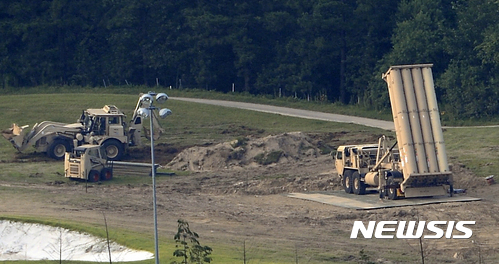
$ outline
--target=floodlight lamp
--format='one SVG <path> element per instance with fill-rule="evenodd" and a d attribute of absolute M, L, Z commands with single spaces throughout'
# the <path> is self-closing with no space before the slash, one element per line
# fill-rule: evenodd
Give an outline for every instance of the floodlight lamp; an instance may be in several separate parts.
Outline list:
<path fill-rule="evenodd" d="M 168 101 L 168 97 L 167 94 L 163 93 L 158 93 L 156 96 L 156 101 L 159 103 L 164 103 L 167 99 Z"/>
<path fill-rule="evenodd" d="M 148 118 L 150 113 L 149 109 L 145 108 L 140 108 L 137 110 L 137 114 L 143 118 Z"/>
<path fill-rule="evenodd" d="M 164 118 L 172 114 L 172 111 L 170 109 L 164 108 L 162 109 L 160 109 L 159 112 L 159 116 L 162 118 Z"/>
<path fill-rule="evenodd" d="M 145 94 L 140 97 L 140 101 L 143 107 L 149 107 L 151 104 L 153 100 L 153 96 L 152 96 L 149 94 Z"/>

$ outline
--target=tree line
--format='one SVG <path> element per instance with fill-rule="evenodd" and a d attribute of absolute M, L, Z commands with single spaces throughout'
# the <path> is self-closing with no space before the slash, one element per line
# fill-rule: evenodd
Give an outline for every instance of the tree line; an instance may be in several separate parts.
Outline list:
<path fill-rule="evenodd" d="M 0 0 L 0 76 L 3 87 L 23 87 L 49 85 L 105 86 L 112 85 L 157 85 L 206 89 L 227 92 L 233 90 L 275 96 L 293 96 L 303 99 L 358 104 L 380 110 L 389 106 L 386 84 L 380 77 L 391 65 L 432 63 L 437 95 L 447 115 L 458 119 L 491 117 L 498 114 L 499 72 L 499 21 L 496 17 L 499 7 L 498 1 L 462 0 L 277 0 L 273 1 L 211 0 L 185 1 L 135 0 L 59 0 L 19 1 Z"/>

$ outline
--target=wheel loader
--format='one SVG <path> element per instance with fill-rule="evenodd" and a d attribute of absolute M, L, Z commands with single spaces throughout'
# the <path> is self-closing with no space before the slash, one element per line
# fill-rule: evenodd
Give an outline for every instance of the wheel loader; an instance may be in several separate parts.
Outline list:
<path fill-rule="evenodd" d="M 29 125 L 23 126 L 19 126 L 14 123 L 11 128 L 2 131 L 2 135 L 20 152 L 25 151 L 29 146 L 33 146 L 37 151 L 46 153 L 49 157 L 60 160 L 64 159 L 66 152 L 71 152 L 75 146 L 86 144 L 99 145 L 103 146 L 109 160 L 120 160 L 127 150 L 129 146 L 140 146 L 143 127 L 142 117 L 139 114 L 142 108 L 142 93 L 138 101 L 131 120 L 128 125 L 125 120 L 125 114 L 117 107 L 113 105 L 106 105 L 102 108 L 98 109 L 88 109 L 83 111 L 77 123 L 69 124 L 49 121 L 45 121 L 35 124 L 29 132 Z M 154 134 L 157 139 L 164 132 L 159 123 L 156 112 L 152 111 L 153 123 L 156 131 Z M 167 94 L 160 94 L 165 96 L 167 99 Z"/>
<path fill-rule="evenodd" d="M 453 195 L 453 178 L 448 164 L 437 102 L 435 94 L 432 74 L 431 70 L 432 64 L 419 64 L 417 65 L 409 65 L 393 66 L 383 75 L 383 79 L 387 82 L 395 127 L 396 139 L 394 145 L 384 136 L 379 139 L 378 144 L 339 146 L 335 154 L 335 164 L 345 192 L 363 196 L 366 192 L 366 188 L 376 188 L 380 196 L 392 199 L 416 197 L 442 196 L 448 194 Z"/>

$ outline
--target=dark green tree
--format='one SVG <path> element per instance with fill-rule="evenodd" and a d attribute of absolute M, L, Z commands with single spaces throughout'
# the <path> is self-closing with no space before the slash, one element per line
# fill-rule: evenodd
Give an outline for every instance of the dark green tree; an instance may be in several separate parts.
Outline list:
<path fill-rule="evenodd" d="M 357 0 L 357 6 L 353 12 L 352 31 L 349 39 L 347 63 L 347 87 L 350 94 L 350 103 L 358 103 L 364 106 L 369 106 L 379 109 L 387 109 L 389 100 L 386 85 L 381 78 L 381 73 L 388 69 L 386 65 L 380 66 L 378 64 L 381 59 L 392 50 L 391 35 L 396 24 L 396 19 L 397 7 L 400 0 L 379 1 L 375 0 Z"/>
<path fill-rule="evenodd" d="M 499 9 L 497 2 L 475 0 L 459 1 L 453 0 L 421 1 L 399 0 L 378 1 L 374 0 L 329 0 L 223 1 L 205 0 L 191 1 L 181 0 L 168 2 L 157 0 L 134 1 L 130 0 L 105 0 L 71 1 L 66 0 L 16 1 L 0 0 L 0 87 L 17 87 L 47 85 L 68 85 L 99 86 L 105 84 L 145 84 L 151 86 L 156 84 L 189 87 L 229 92 L 234 83 L 237 91 L 276 96 L 280 95 L 369 106 L 378 110 L 390 108 L 386 86 L 380 76 L 390 65 L 424 63 L 432 63 L 438 99 L 444 103 L 442 119 L 485 118 L 499 114 L 499 25 L 495 11 Z"/>
<path fill-rule="evenodd" d="M 446 50 L 445 41 L 449 38 L 451 30 L 453 14 L 448 10 L 451 10 L 450 1 L 444 0 L 435 1 L 431 0 L 416 1 L 402 0 L 398 6 L 396 14 L 396 25 L 391 36 L 391 40 L 393 47 L 380 61 L 377 66 L 377 74 L 369 86 L 372 100 L 370 102 L 378 108 L 387 107 L 389 104 L 388 94 L 385 83 L 381 79 L 381 73 L 387 70 L 392 65 L 396 65 L 426 63 L 433 63 L 434 67 L 432 69 L 435 77 L 439 77 L 450 61 L 450 57 Z M 442 92 L 437 88 L 437 96 L 440 96 Z"/>
<path fill-rule="evenodd" d="M 399 6 L 397 14 L 397 23 L 392 36 L 393 50 L 387 55 L 387 61 L 391 64 L 399 65 L 402 64 L 408 64 L 427 63 L 432 62 L 436 64 L 433 71 L 438 73 L 449 61 L 449 56 L 445 51 L 444 41 L 449 37 L 450 31 L 449 17 L 453 16 L 447 13 L 449 1 L 444 0 L 434 1 L 436 0 L 415 1 L 403 0 Z"/>
<path fill-rule="evenodd" d="M 2 1 L 2 20 L 0 24 L 2 28 L 2 36 L 0 39 L 2 56 L 0 69 L 3 71 L 4 79 L 4 84 L 16 86 L 32 86 L 45 84 L 54 79 L 57 60 L 54 43 L 56 42 L 56 36 L 53 24 L 50 20 L 50 1 Z"/>
<path fill-rule="evenodd" d="M 311 41 L 304 40 L 312 45 L 306 49 L 308 55 L 306 60 L 309 66 L 311 75 L 317 76 L 322 80 L 320 90 L 315 92 L 326 93 L 331 100 L 347 104 L 350 97 L 347 86 L 347 81 L 349 73 L 347 71 L 347 61 L 349 57 L 349 47 L 352 46 L 352 37 L 354 29 L 352 26 L 354 24 L 353 11 L 356 4 L 354 1 L 338 0 L 320 0 L 315 2 L 312 12 L 311 23 L 305 28 L 304 32 L 315 32 Z"/>
<path fill-rule="evenodd" d="M 57 44 L 56 48 L 58 51 L 58 73 L 61 77 L 61 81 L 65 84 L 73 85 L 90 86 L 100 85 L 109 68 L 105 63 L 106 55 L 109 49 L 106 38 L 107 32 L 105 25 L 108 19 L 102 1 L 94 0 L 87 1 L 53 1 L 51 8 L 51 16 L 57 29 Z"/>
<path fill-rule="evenodd" d="M 212 259 L 210 256 L 213 250 L 208 246 L 203 246 L 198 242 L 199 236 L 196 232 L 191 230 L 187 221 L 180 219 L 176 222 L 178 222 L 178 228 L 177 232 L 174 237 L 176 244 L 176 249 L 173 254 L 173 256 L 183 259 L 179 262 L 175 261 L 171 262 L 171 264 L 186 264 L 190 263 L 195 264 L 211 263 Z"/>
<path fill-rule="evenodd" d="M 238 78 L 233 82 L 243 89 L 238 89 L 248 92 L 255 93 L 254 85 L 257 73 L 261 70 L 261 66 L 265 61 L 265 54 L 268 54 L 265 41 L 265 34 L 262 23 L 260 18 L 263 14 L 260 3 L 241 1 L 234 1 L 232 11 L 229 16 L 232 22 L 228 34 L 228 38 L 233 50 L 234 58 L 233 67 Z"/>
<path fill-rule="evenodd" d="M 190 59 L 189 63 L 190 73 L 194 81 L 193 86 L 210 90 L 229 91 L 231 86 L 236 76 L 234 69 L 234 55 L 232 46 L 228 37 L 232 21 L 228 15 L 231 11 L 231 1 L 223 1 L 201 0 L 196 2 L 196 6 L 189 8 L 185 8 L 182 12 L 185 17 L 187 26 L 184 46 L 187 54 Z"/>
<path fill-rule="evenodd" d="M 481 118 L 496 115 L 499 111 L 499 87 L 498 78 L 499 62 L 496 57 L 498 51 L 496 30 L 499 26 L 495 10 L 499 10 L 498 2 L 470 0 L 468 1 L 458 1 L 454 3 L 453 8 L 456 13 L 455 26 L 451 37 L 446 40 L 446 50 L 452 58 L 444 74 L 438 80 L 437 84 L 443 89 L 446 114 L 443 118 L 455 119 L 470 118 Z"/>
<path fill-rule="evenodd" d="M 256 88 L 259 93 L 270 94 L 278 96 L 287 90 L 291 90 L 290 86 L 296 81 L 292 78 L 297 68 L 297 64 L 293 61 L 286 47 L 291 40 L 297 28 L 297 16 L 298 12 L 295 6 L 291 6 L 285 1 L 267 1 L 261 3 L 262 12 L 262 16 L 258 18 L 261 23 L 262 29 L 262 35 L 263 39 L 260 47 L 264 49 L 263 54 L 265 59 L 262 63 L 262 69 L 257 73 L 256 82 Z"/>

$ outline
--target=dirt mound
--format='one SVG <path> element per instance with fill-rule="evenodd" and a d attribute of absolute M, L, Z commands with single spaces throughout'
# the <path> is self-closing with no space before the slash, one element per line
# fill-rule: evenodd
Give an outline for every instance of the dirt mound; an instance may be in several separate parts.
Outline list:
<path fill-rule="evenodd" d="M 486 186 L 486 181 L 482 178 L 477 176 L 467 168 L 466 168 L 464 164 L 457 162 L 450 164 L 451 169 L 453 173 L 454 188 L 459 188 L 471 190 L 480 189 Z"/>
<path fill-rule="evenodd" d="M 248 167 L 258 167 L 263 165 L 282 164 L 299 161 L 303 161 L 315 158 L 319 155 L 320 151 L 312 142 L 312 140 L 305 134 L 301 132 L 293 132 L 269 136 L 262 138 L 255 138 L 247 137 L 206 147 L 194 147 L 184 150 L 175 157 L 167 166 L 174 170 L 205 171 L 214 171 L 232 169 L 240 169 Z"/>

